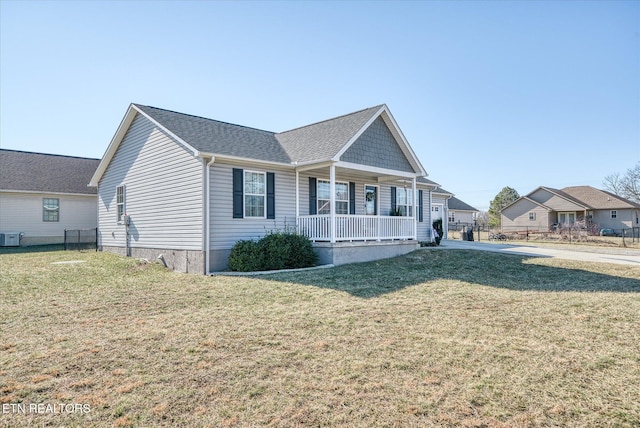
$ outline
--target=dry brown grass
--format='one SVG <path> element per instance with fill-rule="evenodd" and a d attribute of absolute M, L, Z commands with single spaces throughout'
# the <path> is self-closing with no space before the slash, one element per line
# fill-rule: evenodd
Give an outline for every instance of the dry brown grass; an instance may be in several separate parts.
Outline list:
<path fill-rule="evenodd" d="M 169 272 L 154 264 L 139 270 L 137 261 L 100 253 L 66 253 L 0 254 L 0 403 L 87 403 L 92 408 L 89 414 L 0 414 L 0 426 L 248 426 L 466 426 L 470 427 L 553 426 L 640 426 L 640 271 L 638 267 L 528 258 L 470 251 L 422 250 L 397 259 L 298 273 L 284 273 L 256 278 L 228 277 L 208 278 Z M 52 265 L 53 261 L 84 259 L 84 264 Z"/>

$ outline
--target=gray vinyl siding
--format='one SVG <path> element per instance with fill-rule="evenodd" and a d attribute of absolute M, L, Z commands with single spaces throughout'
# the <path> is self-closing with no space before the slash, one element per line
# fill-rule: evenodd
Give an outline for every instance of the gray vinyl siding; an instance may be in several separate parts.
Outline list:
<path fill-rule="evenodd" d="M 240 164 L 220 161 L 212 164 L 210 178 L 210 216 L 211 220 L 210 237 L 210 249 L 215 250 L 231 249 L 238 240 L 254 240 L 260 238 L 270 231 L 281 230 L 288 228 L 295 228 L 296 222 L 295 199 L 295 171 L 276 166 L 246 163 Z M 275 180 L 275 219 L 257 218 L 233 218 L 232 204 L 233 200 L 233 167 L 258 172 L 273 172 Z"/>
<path fill-rule="evenodd" d="M 616 209 L 617 214 L 615 219 L 611 219 L 611 212 L 610 208 L 605 210 L 593 210 L 593 222 L 597 224 L 599 229 L 607 228 L 618 229 L 634 227 L 638 227 L 640 225 L 635 224 L 635 210 L 627 209 Z"/>
<path fill-rule="evenodd" d="M 505 209 L 502 213 L 501 218 L 501 222 L 502 228 L 505 232 L 521 230 L 534 229 L 546 231 L 555 220 L 555 214 L 550 213 L 548 210 L 532 202 L 525 199 L 521 199 Z M 535 213 L 535 220 L 530 220 L 529 213 Z"/>
<path fill-rule="evenodd" d="M 131 248 L 145 248 L 195 250 L 203 250 L 203 161 L 144 117 L 139 114 L 132 123 L 99 184 L 99 233 L 101 245 L 120 247 L 125 246 L 125 226 L 116 223 L 116 188 L 123 183 L 126 187 L 126 212 L 131 217 L 130 235 Z"/>

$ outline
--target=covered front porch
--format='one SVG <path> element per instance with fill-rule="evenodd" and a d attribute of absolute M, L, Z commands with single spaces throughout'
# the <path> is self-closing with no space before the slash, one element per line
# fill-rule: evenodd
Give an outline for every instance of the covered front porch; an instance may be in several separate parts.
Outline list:
<path fill-rule="evenodd" d="M 307 215 L 298 217 L 298 231 L 314 242 L 327 242 L 401 240 L 417 239 L 416 232 L 416 217 L 369 215 Z"/>
<path fill-rule="evenodd" d="M 422 201 L 418 199 L 417 178 L 420 174 L 341 162 L 330 162 L 319 165 L 300 166 L 296 170 L 296 226 L 298 232 L 305 235 L 314 242 L 338 243 L 343 242 L 370 242 L 418 240 L 418 214 L 422 207 Z"/>

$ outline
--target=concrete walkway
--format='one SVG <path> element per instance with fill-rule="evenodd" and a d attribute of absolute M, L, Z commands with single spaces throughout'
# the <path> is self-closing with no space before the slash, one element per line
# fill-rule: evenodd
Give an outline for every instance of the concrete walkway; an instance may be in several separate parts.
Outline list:
<path fill-rule="evenodd" d="M 548 257 L 573 260 L 632 265 L 640 267 L 640 251 L 636 250 L 616 249 L 592 247 L 578 249 L 562 249 L 531 245 L 506 244 L 456 240 L 442 240 L 440 247 L 427 247 L 431 248 L 456 249 L 464 249 L 485 251 L 534 257 Z"/>

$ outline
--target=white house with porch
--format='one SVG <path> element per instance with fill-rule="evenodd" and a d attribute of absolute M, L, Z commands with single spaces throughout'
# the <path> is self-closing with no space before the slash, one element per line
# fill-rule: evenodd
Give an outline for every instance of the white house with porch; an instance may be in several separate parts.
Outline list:
<path fill-rule="evenodd" d="M 293 229 L 308 236 L 313 241 L 322 263 L 339 264 L 394 256 L 414 250 L 421 241 L 432 241 L 432 204 L 446 204 L 446 197 L 438 192 L 439 184 L 424 178 L 427 174 L 385 104 L 280 133 L 271 132 L 132 103 L 127 111 L 90 183 L 98 187 L 99 245 L 101 249 L 137 257 L 154 258 L 160 256 L 174 269 L 187 272 L 207 273 L 226 269 L 230 249 L 238 240 L 259 239 L 271 230 Z"/>

